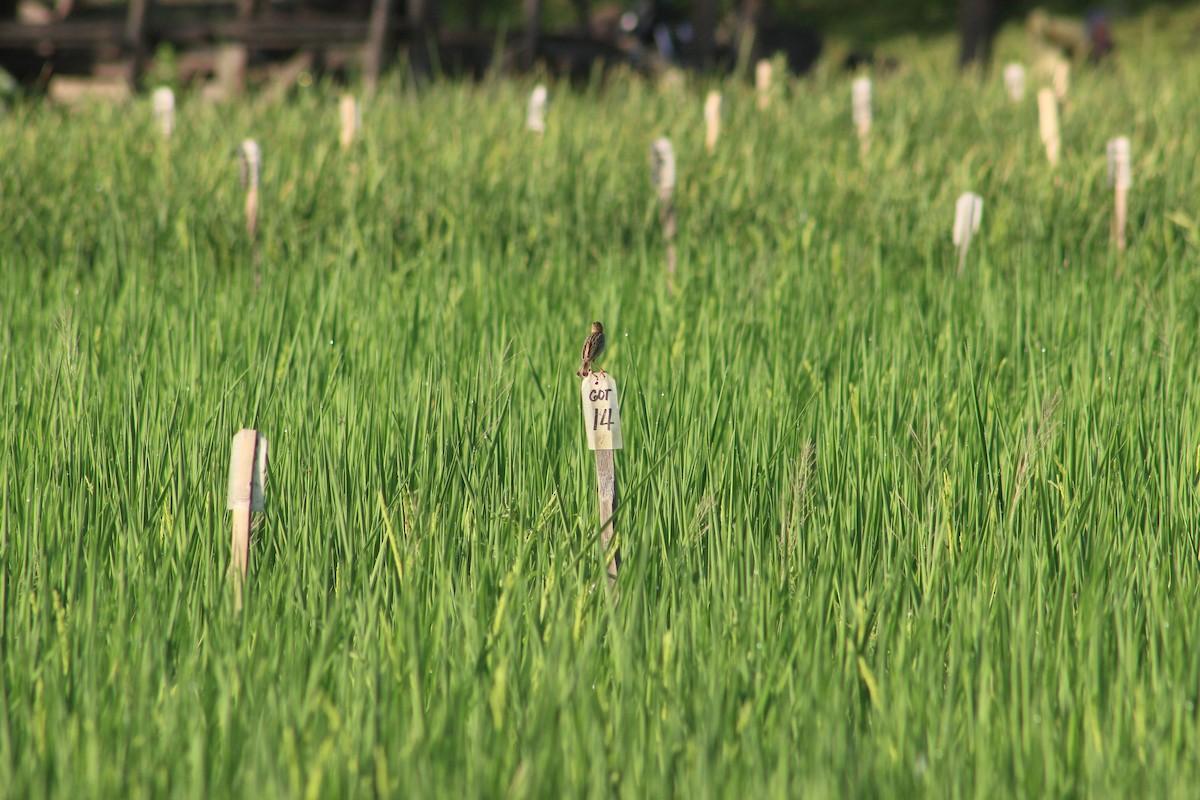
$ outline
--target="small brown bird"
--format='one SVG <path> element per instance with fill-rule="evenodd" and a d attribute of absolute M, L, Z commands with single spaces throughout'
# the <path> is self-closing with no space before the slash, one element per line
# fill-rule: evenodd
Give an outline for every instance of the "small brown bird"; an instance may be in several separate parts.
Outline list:
<path fill-rule="evenodd" d="M 584 342 L 581 355 L 582 364 L 577 373 L 577 377 L 583 377 L 591 373 L 592 363 L 600 358 L 605 348 L 605 338 L 602 324 L 598 321 L 593 323 L 591 332 Z"/>

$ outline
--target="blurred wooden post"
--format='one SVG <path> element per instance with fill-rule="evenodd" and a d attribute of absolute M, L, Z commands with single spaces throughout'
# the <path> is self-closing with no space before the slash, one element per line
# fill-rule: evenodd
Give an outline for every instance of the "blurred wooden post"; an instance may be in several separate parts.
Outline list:
<path fill-rule="evenodd" d="M 1048 88 L 1042 88 L 1038 93 L 1039 126 L 1041 138 L 1044 145 L 1048 161 L 1052 167 L 1056 167 L 1060 161 L 1061 143 L 1058 116 L 1058 101 L 1053 90 Z"/>
<path fill-rule="evenodd" d="M 860 142 L 860 151 L 863 156 L 868 152 L 870 144 L 870 134 L 873 120 L 872 97 L 872 87 L 871 78 L 861 77 L 852 82 L 852 115 L 854 123 Z"/>
<path fill-rule="evenodd" d="M 1131 166 L 1131 147 L 1128 137 L 1119 137 L 1109 141 L 1107 148 L 1109 181 L 1114 190 L 1114 208 L 1112 220 L 1112 239 L 1119 253 L 1123 254 L 1126 247 L 1127 198 L 1132 183 Z"/>
<path fill-rule="evenodd" d="M 714 152 L 719 137 L 722 106 L 722 97 L 719 91 L 710 91 L 706 97 L 704 108 L 704 114 L 706 130 L 705 143 L 706 150 L 710 153 Z"/>
<path fill-rule="evenodd" d="M 660 220 L 667 249 L 668 286 L 673 292 L 676 267 L 676 253 L 674 240 L 676 232 L 676 215 L 673 199 L 676 177 L 676 166 L 672 143 L 667 138 L 659 138 L 652 143 L 650 150 L 652 177 L 658 199 Z"/>
<path fill-rule="evenodd" d="M 239 151 L 239 159 L 242 184 L 246 191 L 245 209 L 247 232 L 252 240 L 256 240 L 257 221 L 259 202 L 259 189 L 261 169 L 261 151 L 258 144 L 252 138 L 243 141 Z"/>
<path fill-rule="evenodd" d="M 149 0 L 130 0 L 124 33 L 125 43 L 130 52 L 131 62 L 129 77 L 130 83 L 136 83 L 140 74 L 141 62 L 145 55 L 145 22 Z"/>
<path fill-rule="evenodd" d="M 231 451 L 227 507 L 232 513 L 231 558 L 229 574 L 234 585 L 235 599 L 235 610 L 240 612 L 243 604 L 243 588 L 248 576 L 249 552 L 249 538 L 254 514 L 263 512 L 265 506 L 265 484 L 268 444 L 267 439 L 253 429 L 242 429 L 234 436 Z"/>
<path fill-rule="evenodd" d="M 394 0 L 374 0 L 368 27 L 368 43 L 364 67 L 364 81 L 366 92 L 370 95 L 376 91 L 378 81 L 384 67 L 385 54 L 389 43 L 389 32 Z"/>
<path fill-rule="evenodd" d="M 755 79 L 757 99 L 757 108 L 764 111 L 770 106 L 773 71 L 772 63 L 765 58 L 756 62 L 755 73 Z"/>
<path fill-rule="evenodd" d="M 615 533 L 613 517 L 617 507 L 617 493 L 615 472 L 614 451 L 623 448 L 616 381 L 606 372 L 600 371 L 584 375 L 581 386 L 583 416 L 589 449 L 595 452 L 600 521 L 603 526 L 601 533 L 602 559 L 606 566 L 609 586 L 614 590 L 614 603 L 617 598 L 615 586 L 621 562 L 619 547 L 613 548 Z"/>
<path fill-rule="evenodd" d="M 359 105 L 355 97 L 349 94 L 344 94 L 339 102 L 340 131 L 339 142 L 342 149 L 349 149 L 356 139 L 361 126 L 361 117 Z"/>
<path fill-rule="evenodd" d="M 959 197 L 956 204 L 955 220 L 952 235 L 952 241 L 959 249 L 958 275 L 962 275 L 965 269 L 967 254 L 972 237 L 980 228 L 983 206 L 982 198 L 971 192 L 966 192 Z"/>

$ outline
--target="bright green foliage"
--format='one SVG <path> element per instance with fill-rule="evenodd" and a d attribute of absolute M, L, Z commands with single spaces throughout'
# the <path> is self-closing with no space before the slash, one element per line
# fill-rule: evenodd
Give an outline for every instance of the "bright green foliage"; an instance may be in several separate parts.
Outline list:
<path fill-rule="evenodd" d="M 0 120 L 0 796 L 41 797 L 1188 797 L 1200 783 L 1198 529 L 1200 470 L 1200 174 L 1200 66 L 1137 38 L 1115 70 L 1077 73 L 1063 114 L 1064 164 L 1047 171 L 1032 98 L 1012 105 L 999 84 L 944 72 L 955 46 L 903 50 L 900 72 L 876 80 L 874 144 L 863 159 L 851 134 L 848 77 L 826 74 L 793 84 L 763 113 L 748 88 L 727 84 L 725 129 L 715 155 L 703 152 L 702 85 L 673 92 L 618 76 L 602 91 L 555 86 L 544 140 L 523 130 L 529 83 L 438 84 L 418 95 L 389 83 L 364 110 L 364 140 L 348 153 L 337 147 L 336 89 L 312 87 L 286 103 L 215 107 L 184 95 L 175 140 L 162 143 L 143 98 L 127 108 L 69 112 L 25 104 Z M 602 589 L 593 457 L 583 443 L 577 353 L 593 319 L 606 323 L 608 368 L 620 383 L 625 447 L 617 456 L 623 571 L 615 610 Z M 233 613 L 225 487 L 230 439 L 240 426 L 258 426 L 272 442 L 266 516 L 253 539 L 247 607 Z M 646 149 L 657 134 L 672 137 L 678 159 L 679 291 L 668 291 Z M 1134 144 L 1130 250 L 1123 260 L 1111 250 L 1104 142 L 1124 133 Z M 258 138 L 265 156 L 258 258 L 244 233 L 234 148 L 245 135 Z M 950 237 L 955 197 L 970 188 L 987 204 L 962 278 Z"/>

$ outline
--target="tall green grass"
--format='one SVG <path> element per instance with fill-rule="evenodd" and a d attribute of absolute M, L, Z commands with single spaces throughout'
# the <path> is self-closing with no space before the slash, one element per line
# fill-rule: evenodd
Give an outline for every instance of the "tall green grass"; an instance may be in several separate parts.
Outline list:
<path fill-rule="evenodd" d="M 580 91 L 556 84 L 544 140 L 522 130 L 529 82 L 441 83 L 415 94 L 397 76 L 364 111 L 364 140 L 350 153 L 337 148 L 336 87 L 304 89 L 285 103 L 211 107 L 184 95 L 176 139 L 162 143 L 145 101 L 73 112 L 25 103 L 0 120 L 0 795 L 11 797 L 1029 796 L 1189 796 L 1200 777 L 1197 485 L 1200 480 L 1198 128 L 1200 69 L 1135 30 L 1117 68 L 1077 73 L 1063 118 L 1064 164 L 1047 171 L 1032 101 L 1010 105 L 998 80 L 947 75 L 950 47 L 902 47 L 902 70 L 875 82 L 875 143 L 861 159 L 849 119 L 849 78 L 828 72 L 794 83 L 768 112 L 756 112 L 751 88 L 725 84 L 727 116 L 716 155 L 703 153 L 702 84 L 672 92 L 624 76 Z M 576 353 L 594 318 L 608 330 L 606 366 L 620 383 L 625 447 L 618 455 L 621 603 L 614 609 L 603 592 L 593 463 L 581 430 Z M 272 440 L 267 512 L 253 539 L 246 610 L 232 611 L 225 485 L 230 437 L 240 426 L 257 426 Z M 671 136 L 678 157 L 679 291 L 668 292 L 645 150 L 655 135 Z M 1123 133 L 1134 143 L 1130 246 L 1123 261 L 1109 247 L 1104 141 Z M 247 135 L 264 147 L 258 253 L 243 231 L 235 147 Z M 949 233 L 956 196 L 969 188 L 984 196 L 985 216 L 961 279 Z"/>

